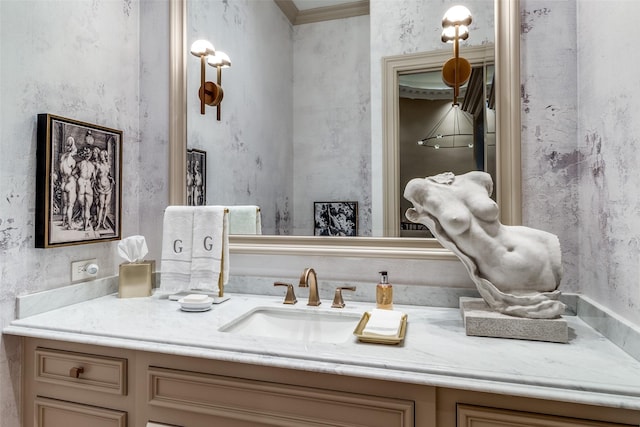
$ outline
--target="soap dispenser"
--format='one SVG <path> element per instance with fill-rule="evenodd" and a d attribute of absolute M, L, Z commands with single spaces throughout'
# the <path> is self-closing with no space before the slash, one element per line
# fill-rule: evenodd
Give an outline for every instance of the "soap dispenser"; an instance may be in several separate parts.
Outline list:
<path fill-rule="evenodd" d="M 388 281 L 388 276 L 387 271 L 380 271 L 380 281 L 377 286 L 376 291 L 376 305 L 378 309 L 384 309 L 393 310 L 393 290 L 392 286 Z"/>

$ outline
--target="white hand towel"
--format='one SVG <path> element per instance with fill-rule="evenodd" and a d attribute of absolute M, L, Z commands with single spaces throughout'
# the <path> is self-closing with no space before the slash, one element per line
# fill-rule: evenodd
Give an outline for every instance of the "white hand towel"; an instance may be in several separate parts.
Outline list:
<path fill-rule="evenodd" d="M 362 333 L 363 335 L 372 336 L 382 336 L 389 337 L 398 335 L 404 313 L 399 311 L 380 309 L 374 309 L 371 313 L 368 321 Z"/>
<path fill-rule="evenodd" d="M 201 206 L 195 208 L 193 228 L 193 250 L 191 268 L 191 288 L 196 289 L 219 290 L 219 296 L 222 296 L 224 284 L 228 282 L 228 238 L 229 230 L 227 209 L 222 206 Z"/>
<path fill-rule="evenodd" d="M 190 284 L 193 228 L 194 208 L 186 206 L 168 206 L 164 213 L 163 226 L 162 254 L 161 267 L 162 272 L 160 290 L 173 292 L 188 289 Z"/>
<path fill-rule="evenodd" d="M 257 235 L 262 234 L 261 225 L 261 216 L 260 207 L 253 205 L 249 205 L 243 206 L 240 205 L 236 206 L 229 206 L 229 233 L 232 234 Z"/>

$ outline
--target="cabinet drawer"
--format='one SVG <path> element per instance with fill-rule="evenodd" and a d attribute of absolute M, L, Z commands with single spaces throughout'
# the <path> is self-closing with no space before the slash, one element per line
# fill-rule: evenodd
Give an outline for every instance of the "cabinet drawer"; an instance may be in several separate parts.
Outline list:
<path fill-rule="evenodd" d="M 342 392 L 330 390 L 224 377 L 202 373 L 188 372 L 150 366 L 148 373 L 149 389 L 149 402 L 151 406 L 181 411 L 183 414 L 190 413 L 206 414 L 224 425 L 224 419 L 232 419 L 244 422 L 248 425 L 307 426 L 349 426 L 353 425 L 373 427 L 414 427 L 414 402 L 405 400 Z"/>
<path fill-rule="evenodd" d="M 127 414 L 124 412 L 107 409 L 46 398 L 39 397 L 35 399 L 35 426 L 40 427 L 127 427 Z"/>
<path fill-rule="evenodd" d="M 632 425 L 587 420 L 576 418 L 555 416 L 525 412 L 461 404 L 457 404 L 458 427 L 499 427 L 510 426 L 533 427 L 634 427 Z"/>
<path fill-rule="evenodd" d="M 111 357 L 107 357 L 88 354 L 55 350 L 38 347 L 35 351 L 35 379 L 39 381 L 74 387 L 87 390 L 96 391 L 119 395 L 127 395 L 127 359 Z"/>

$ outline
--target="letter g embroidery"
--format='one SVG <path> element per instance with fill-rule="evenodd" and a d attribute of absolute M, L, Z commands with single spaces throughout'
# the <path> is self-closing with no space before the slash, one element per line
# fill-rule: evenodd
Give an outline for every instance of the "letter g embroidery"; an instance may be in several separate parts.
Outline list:
<path fill-rule="evenodd" d="M 203 240 L 204 249 L 207 251 L 211 251 L 213 246 L 211 243 L 212 237 L 210 236 L 205 236 L 205 237 Z"/>
<path fill-rule="evenodd" d="M 174 239 L 173 250 L 174 248 L 174 253 L 181 253 L 183 248 L 181 244 L 182 242 L 182 240 L 176 239 L 175 241 Z"/>

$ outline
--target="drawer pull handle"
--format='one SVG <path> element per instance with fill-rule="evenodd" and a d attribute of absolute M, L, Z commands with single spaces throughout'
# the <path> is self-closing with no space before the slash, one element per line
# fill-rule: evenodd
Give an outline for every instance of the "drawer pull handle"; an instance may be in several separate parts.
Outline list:
<path fill-rule="evenodd" d="M 74 367 L 70 369 L 69 373 L 70 377 L 75 378 L 79 378 L 82 373 L 84 372 L 84 368 L 82 367 Z"/>

